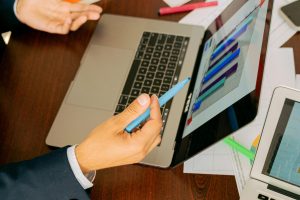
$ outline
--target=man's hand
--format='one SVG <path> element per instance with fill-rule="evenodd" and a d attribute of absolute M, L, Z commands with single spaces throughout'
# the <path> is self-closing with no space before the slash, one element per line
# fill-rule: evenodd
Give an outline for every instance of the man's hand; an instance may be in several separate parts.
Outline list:
<path fill-rule="evenodd" d="M 88 20 L 95 20 L 99 19 L 102 10 L 99 6 L 76 3 L 72 3 L 66 2 L 62 0 L 17 0 L 16 12 L 17 18 L 22 22 L 33 28 L 50 33 L 67 34 L 70 30 L 75 31 Z"/>
<path fill-rule="evenodd" d="M 121 113 L 113 117 L 96 127 L 84 141 L 76 147 L 75 153 L 79 164 L 84 174 L 85 173 L 92 170 L 96 170 L 106 168 L 128 164 L 136 163 L 140 161 L 154 148 L 160 143 L 161 139 L 160 133 L 162 125 L 162 122 L 159 104 L 157 97 L 154 94 L 151 98 L 151 104 L 149 96 L 150 95 L 142 94 L 130 105 Z M 146 123 L 141 128 L 130 134 L 124 131 L 124 130 L 128 124 L 144 112 L 149 106 L 150 103 L 150 117 Z"/>

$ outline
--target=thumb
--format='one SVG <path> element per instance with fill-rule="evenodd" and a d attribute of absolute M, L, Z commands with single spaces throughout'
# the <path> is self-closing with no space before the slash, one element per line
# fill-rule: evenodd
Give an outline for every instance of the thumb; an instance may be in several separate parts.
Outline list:
<path fill-rule="evenodd" d="M 126 128 L 127 125 L 143 113 L 144 113 L 149 106 L 150 104 L 150 98 L 148 94 L 141 94 L 138 98 L 133 101 L 123 112 L 115 116 L 115 122 L 121 130 L 117 130 L 118 132 Z"/>

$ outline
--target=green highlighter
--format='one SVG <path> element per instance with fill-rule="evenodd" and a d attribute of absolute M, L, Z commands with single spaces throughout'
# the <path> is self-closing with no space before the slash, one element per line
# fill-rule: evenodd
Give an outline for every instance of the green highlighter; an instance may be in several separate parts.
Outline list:
<path fill-rule="evenodd" d="M 237 142 L 233 139 L 229 137 L 226 137 L 226 138 L 222 140 L 227 144 L 233 149 L 237 150 L 238 152 L 242 154 L 248 158 L 252 161 L 254 160 L 255 154 L 256 153 L 254 153 L 245 147 L 241 145 L 241 144 Z"/>

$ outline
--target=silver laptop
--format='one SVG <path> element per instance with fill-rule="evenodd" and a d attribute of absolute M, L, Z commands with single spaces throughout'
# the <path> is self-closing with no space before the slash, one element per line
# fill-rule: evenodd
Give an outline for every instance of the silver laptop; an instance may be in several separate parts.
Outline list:
<path fill-rule="evenodd" d="M 252 200 L 256 199 L 265 200 L 277 200 L 300 199 L 300 127 L 300 91 L 289 88 L 279 87 L 274 91 L 258 148 L 251 172 L 251 178 L 247 183 L 241 195 L 241 200 Z"/>
<path fill-rule="evenodd" d="M 258 101 L 267 42 L 269 28 L 267 16 L 272 11 L 272 1 L 265 1 L 261 6 L 260 1 L 234 1 L 216 20 L 207 30 L 200 26 L 183 25 L 177 23 L 105 14 L 99 22 L 82 59 L 80 67 L 74 80 L 71 84 L 46 140 L 47 145 L 60 147 L 81 142 L 93 128 L 113 115 L 119 113 L 141 93 L 156 94 L 160 96 L 179 81 L 187 77 L 192 77 L 190 84 L 183 89 L 175 98 L 161 109 L 164 125 L 162 132 L 162 142 L 141 163 L 149 165 L 163 167 L 175 166 L 233 132 L 222 128 L 215 129 L 226 117 L 226 109 L 235 107 L 236 115 L 245 117 L 238 117 L 240 127 L 245 125 L 255 118 L 258 106 L 253 104 Z M 249 111 L 244 108 L 254 108 Z"/>

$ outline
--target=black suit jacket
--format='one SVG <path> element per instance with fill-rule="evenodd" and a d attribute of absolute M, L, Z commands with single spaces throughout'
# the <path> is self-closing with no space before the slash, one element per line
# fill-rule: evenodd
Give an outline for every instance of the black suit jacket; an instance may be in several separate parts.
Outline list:
<path fill-rule="evenodd" d="M 0 33 L 2 33 L 16 28 L 20 23 L 16 17 L 13 10 L 14 0 L 0 0 Z"/>
<path fill-rule="evenodd" d="M 10 164 L 0 167 L 0 200 L 34 200 L 36 199 L 41 200 L 52 200 L 89 199 L 89 196 L 76 179 L 70 167 L 67 157 L 66 148 L 62 148 L 45 155 L 31 160 Z"/>
<path fill-rule="evenodd" d="M 6 165 L 0 167 L 0 200 L 34 200 L 36 199 L 41 200 L 52 200 L 89 199 L 89 198 L 86 192 L 81 186 L 75 177 L 68 161 L 66 147 L 52 152 L 43 156 L 30 160 Z M 14 0 L 0 0 L 0 33 L 15 29 L 20 24 L 17 19 L 13 11 Z M 0 37 L 0 47 L 3 42 Z"/>

